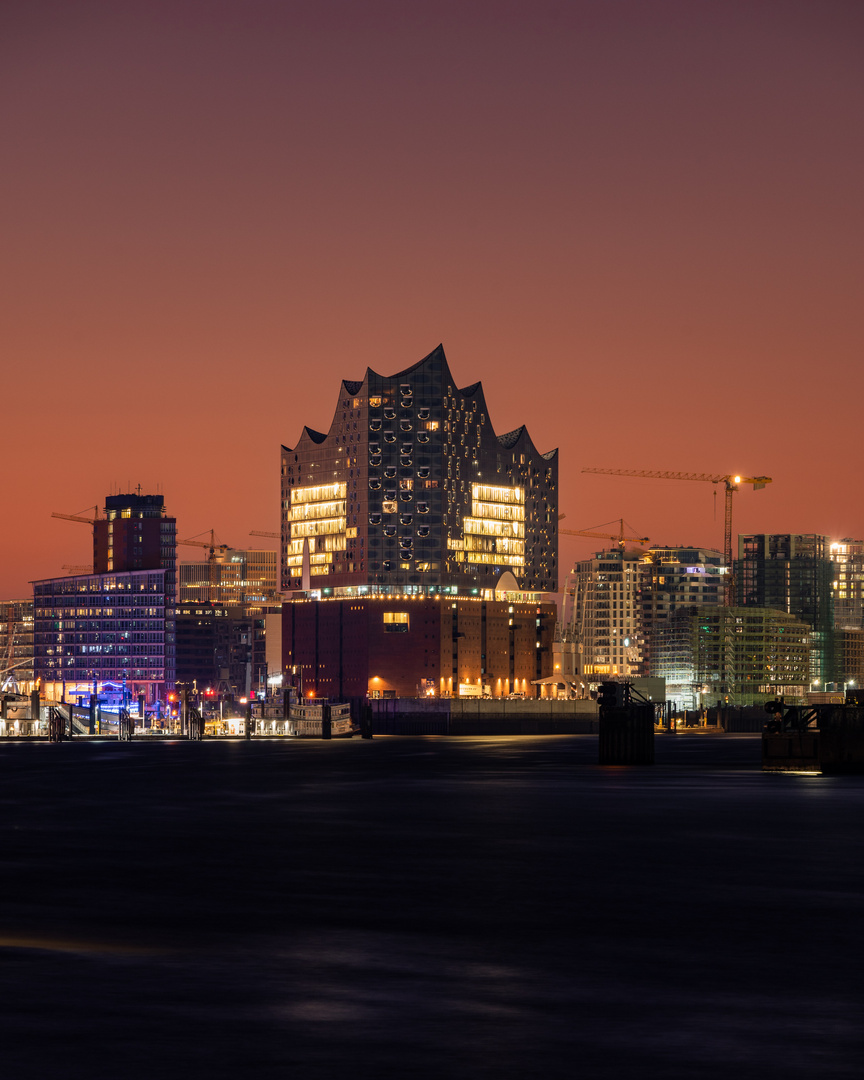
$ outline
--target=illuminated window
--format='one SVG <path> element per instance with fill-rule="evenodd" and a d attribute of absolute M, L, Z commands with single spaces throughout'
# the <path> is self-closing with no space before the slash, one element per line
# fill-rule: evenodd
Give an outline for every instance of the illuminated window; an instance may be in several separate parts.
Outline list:
<path fill-rule="evenodd" d="M 383 612 L 383 622 L 385 632 L 398 633 L 405 633 L 409 631 L 409 612 Z"/>
<path fill-rule="evenodd" d="M 394 500 L 385 500 L 382 505 L 382 509 L 384 513 L 397 513 L 397 502 Z"/>

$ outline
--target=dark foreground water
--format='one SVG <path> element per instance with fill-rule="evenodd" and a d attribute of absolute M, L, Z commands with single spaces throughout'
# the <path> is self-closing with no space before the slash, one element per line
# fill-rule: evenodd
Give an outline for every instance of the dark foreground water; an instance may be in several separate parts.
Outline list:
<path fill-rule="evenodd" d="M 761 775 L 757 737 L 668 737 L 658 740 L 658 765 L 645 769 L 599 769 L 596 737 L 448 739 L 377 738 L 374 742 L 0 745 L 0 1074 L 3 1078 L 344 1077 L 843 1077 L 861 1075 L 864 779 Z"/>

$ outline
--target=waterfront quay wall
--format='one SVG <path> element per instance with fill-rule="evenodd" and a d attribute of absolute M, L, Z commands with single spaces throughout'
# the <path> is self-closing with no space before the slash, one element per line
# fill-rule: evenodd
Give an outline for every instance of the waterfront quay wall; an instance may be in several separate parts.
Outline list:
<path fill-rule="evenodd" d="M 372 700 L 369 704 L 373 734 L 466 736 L 596 734 L 598 730 L 598 707 L 593 700 L 519 699 L 396 698 Z"/>
<path fill-rule="evenodd" d="M 762 705 L 757 706 L 722 706 L 718 708 L 708 708 L 707 713 L 707 725 L 712 726 L 719 726 L 727 733 L 760 733 L 770 718 Z"/>

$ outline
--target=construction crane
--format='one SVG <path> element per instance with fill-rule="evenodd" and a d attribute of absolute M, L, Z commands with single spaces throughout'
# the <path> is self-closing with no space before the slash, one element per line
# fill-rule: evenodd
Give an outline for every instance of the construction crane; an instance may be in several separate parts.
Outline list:
<path fill-rule="evenodd" d="M 95 517 L 85 517 L 78 515 L 73 515 L 56 512 L 52 512 L 51 517 L 56 518 L 85 523 L 92 525 L 99 519 L 98 508 L 99 507 L 95 506 L 92 509 L 97 512 Z"/>
<path fill-rule="evenodd" d="M 209 551 L 208 557 L 211 562 L 216 560 L 216 551 L 223 553 L 232 547 L 228 544 L 217 544 L 215 540 L 215 530 L 210 529 L 210 542 L 203 541 L 193 538 L 177 541 L 178 544 L 201 547 Z"/>
<path fill-rule="evenodd" d="M 271 538 L 281 539 L 281 534 L 278 532 L 263 531 L 257 530 L 253 530 L 248 534 L 251 536 Z"/>
<path fill-rule="evenodd" d="M 708 482 L 715 484 L 724 483 L 725 489 L 724 560 L 726 568 L 725 595 L 725 604 L 730 607 L 734 600 L 732 544 L 732 518 L 733 496 L 743 482 L 753 485 L 754 490 L 758 490 L 772 482 L 772 478 L 767 476 L 749 477 L 738 475 L 611 469 L 583 468 L 583 473 Z"/>
<path fill-rule="evenodd" d="M 87 565 L 79 566 L 67 564 L 63 564 L 61 568 L 75 574 L 82 573 L 92 573 L 93 569 L 92 565 Z"/>
<path fill-rule="evenodd" d="M 624 519 L 618 519 L 619 527 L 618 533 L 612 534 L 602 532 L 581 530 L 558 529 L 559 534 L 584 537 L 616 540 L 619 546 L 620 550 L 624 550 L 626 542 L 633 542 L 643 544 L 648 542 L 649 537 L 643 537 L 625 536 L 624 531 Z M 560 514 L 559 519 L 564 516 Z"/>

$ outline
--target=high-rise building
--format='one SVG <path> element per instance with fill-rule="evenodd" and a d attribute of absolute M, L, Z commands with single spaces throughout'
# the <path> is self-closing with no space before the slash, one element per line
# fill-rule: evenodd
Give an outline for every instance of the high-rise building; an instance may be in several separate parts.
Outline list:
<path fill-rule="evenodd" d="M 834 576 L 833 587 L 835 628 L 840 629 L 861 629 L 864 625 L 864 541 L 848 538 L 830 543 L 829 553 L 834 565 Z"/>
<path fill-rule="evenodd" d="M 175 679 L 176 520 L 166 515 L 162 495 L 143 495 L 139 492 L 105 497 L 105 516 L 93 522 L 94 573 L 34 581 L 34 668 L 47 697 L 88 694 L 95 684 L 100 693 L 107 683 L 132 695 L 143 692 L 148 703 L 163 697 Z"/>
<path fill-rule="evenodd" d="M 820 689 L 836 680 L 834 621 L 834 573 L 828 537 L 814 534 L 754 534 L 739 536 L 739 554 L 735 569 L 735 584 L 739 606 L 779 610 L 796 616 L 811 627 L 810 684 Z"/>
<path fill-rule="evenodd" d="M 20 600 L 0 601 L 0 687 L 6 684 L 26 693 L 33 689 L 34 684 L 33 607 L 32 599 Z"/>
<path fill-rule="evenodd" d="M 722 552 L 698 547 L 653 547 L 645 554 L 646 580 L 642 593 L 642 634 L 645 640 L 645 661 L 648 671 L 653 674 L 652 660 L 658 645 L 664 637 L 669 619 L 682 607 L 715 606 L 723 604 L 724 594 L 725 569 Z"/>
<path fill-rule="evenodd" d="M 166 585 L 173 596 L 175 591 L 176 573 L 176 518 L 166 516 L 163 495 L 143 495 L 139 492 L 106 496 L 103 519 L 97 517 L 93 527 L 94 572 L 99 574 L 148 569 L 162 569 L 166 571 Z"/>
<path fill-rule="evenodd" d="M 592 558 L 576 563 L 572 615 L 570 621 L 570 636 L 575 644 L 576 676 L 580 681 L 594 681 L 610 676 L 638 676 L 643 674 L 644 627 L 643 614 L 644 592 L 650 580 L 650 564 L 646 562 L 644 552 L 619 550 L 597 552 Z"/>
<path fill-rule="evenodd" d="M 351 595 L 345 591 L 365 586 L 369 593 L 385 595 L 394 589 L 414 594 L 457 593 L 494 589 L 505 572 L 512 574 L 514 590 L 554 591 L 557 587 L 557 451 L 537 452 L 524 426 L 498 437 L 493 429 L 480 382 L 459 390 L 440 346 L 420 362 L 388 378 L 368 369 L 362 381 L 343 381 L 330 431 L 323 433 L 305 427 L 295 448 L 282 447 L 282 587 L 286 590 L 328 591 L 328 595 Z"/>
<path fill-rule="evenodd" d="M 282 447 L 282 586 L 292 596 L 283 608 L 283 663 L 312 692 L 352 696 L 404 694 L 541 694 L 538 680 L 551 675 L 554 608 L 541 593 L 557 590 L 557 451 L 537 452 L 524 426 L 498 437 L 493 428 L 480 382 L 459 390 L 440 346 L 420 362 L 390 377 L 368 370 L 361 381 L 343 381 L 333 421 L 327 434 L 305 427 L 295 448 Z"/>

